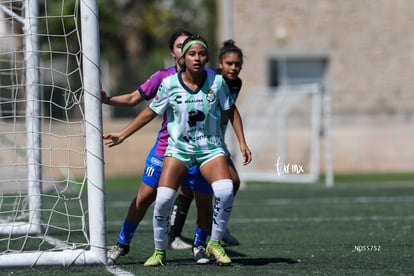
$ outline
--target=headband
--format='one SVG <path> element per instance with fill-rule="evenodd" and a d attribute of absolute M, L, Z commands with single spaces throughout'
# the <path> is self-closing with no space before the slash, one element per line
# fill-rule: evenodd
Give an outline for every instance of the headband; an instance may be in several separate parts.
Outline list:
<path fill-rule="evenodd" d="M 199 44 L 205 48 L 206 50 L 208 49 L 207 44 L 200 40 L 193 40 L 184 45 L 184 47 L 182 49 L 182 54 L 184 55 L 189 48 L 193 45 L 195 44 Z"/>

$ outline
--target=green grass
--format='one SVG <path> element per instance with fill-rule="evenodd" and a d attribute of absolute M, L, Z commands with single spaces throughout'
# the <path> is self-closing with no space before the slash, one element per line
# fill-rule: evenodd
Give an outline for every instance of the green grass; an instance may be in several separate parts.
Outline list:
<path fill-rule="evenodd" d="M 335 187 L 328 189 L 321 183 L 315 184 L 249 183 L 246 190 L 240 191 L 235 199 L 233 211 L 229 226 L 232 233 L 241 241 L 241 245 L 225 247 L 227 252 L 233 261 L 233 266 L 221 267 L 211 264 L 201 266 L 194 264 L 190 251 L 168 251 L 168 267 L 148 268 L 142 266 L 145 261 L 152 253 L 153 241 L 151 218 L 152 208 L 148 213 L 133 239 L 130 253 L 122 258 L 116 268 L 137 275 L 414 275 L 414 237 L 413 233 L 414 211 L 414 174 L 369 174 L 349 176 L 345 175 L 336 177 Z M 108 245 L 114 244 L 129 203 L 138 188 L 139 177 L 107 179 L 107 218 Z M 104 266 L 77 266 L 66 268 L 53 267 L 25 269 L 2 269 L 0 274 L 27 275 L 112 275 Z M 192 238 L 195 219 L 195 208 L 193 203 L 184 231 L 184 237 Z"/>

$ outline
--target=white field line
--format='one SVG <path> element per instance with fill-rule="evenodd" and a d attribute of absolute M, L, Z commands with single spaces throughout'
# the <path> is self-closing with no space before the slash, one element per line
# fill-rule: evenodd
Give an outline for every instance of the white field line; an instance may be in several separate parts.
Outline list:
<path fill-rule="evenodd" d="M 263 201 L 259 204 L 264 205 L 275 205 L 310 204 L 327 204 L 350 203 L 387 203 L 410 202 L 414 202 L 414 196 L 382 196 L 378 197 L 364 196 L 360 196 L 358 197 L 342 197 L 320 198 L 287 198 L 271 199 Z M 110 202 L 107 206 L 111 208 L 129 207 L 130 201 L 113 201 L 115 202 Z M 251 201 L 238 199 L 236 196 L 234 204 L 236 207 L 237 205 L 254 204 Z"/>
<path fill-rule="evenodd" d="M 351 221 L 355 222 L 362 221 L 377 221 L 400 220 L 414 220 L 414 215 L 406 216 L 386 216 L 376 215 L 374 216 L 360 216 L 338 217 L 297 217 L 275 218 L 237 218 L 231 219 L 231 223 L 245 224 L 254 222 L 255 223 L 267 223 L 288 222 L 322 222 L 343 221 L 347 222 Z"/>
<path fill-rule="evenodd" d="M 276 199 L 266 200 L 266 203 L 270 205 L 283 205 L 302 204 L 300 205 L 307 204 L 324 204 L 357 203 L 389 203 L 414 202 L 414 196 L 383 196 L 377 197 L 362 196 L 358 197 L 343 197 L 321 198 L 305 198 L 291 199 L 293 198 L 285 199 Z M 235 203 L 237 205 L 237 198 Z"/>
<path fill-rule="evenodd" d="M 274 205 L 287 205 L 298 204 L 302 205 L 307 204 L 326 204 L 330 205 L 335 204 L 348 204 L 361 203 L 359 204 L 410 202 L 414 203 L 414 196 L 383 196 L 377 197 L 362 196 L 358 197 L 343 197 L 321 198 L 286 198 L 266 200 L 258 204 L 269 206 Z M 376 215 L 372 216 L 359 216 L 337 217 L 324 217 L 320 216 L 312 217 L 286 217 L 240 218 L 231 218 L 231 223 L 243 224 L 252 222 L 259 223 L 292 222 L 301 222 L 305 221 L 312 222 L 337 221 L 364 221 L 368 220 L 372 221 L 405 220 L 414 220 L 414 215 L 408 216 L 391 216 Z M 119 201 L 117 202 L 113 202 L 108 205 L 111 208 L 128 207 L 130 202 L 128 201 Z M 151 225 L 152 223 L 151 217 L 152 209 L 150 208 L 147 213 L 146 218 L 139 224 L 146 225 Z M 234 206 L 236 209 L 238 205 L 255 205 L 258 203 L 252 203 L 251 201 L 236 199 Z M 116 221 L 112 220 L 107 222 L 110 226 L 117 225 L 122 226 L 123 220 Z"/>
<path fill-rule="evenodd" d="M 136 275 L 132 273 L 124 270 L 116 266 L 106 266 L 106 270 L 114 275 L 119 276 L 133 276 Z"/>
<path fill-rule="evenodd" d="M 327 222 L 340 221 L 347 222 L 370 221 L 393 221 L 397 220 L 408 221 L 414 220 L 414 215 L 406 216 L 387 216 L 376 215 L 372 216 L 359 216 L 337 217 L 324 217 L 320 216 L 312 217 L 265 217 L 257 218 L 259 217 L 251 218 L 230 218 L 232 224 L 239 224 L 262 223 L 274 223 L 289 222 L 293 223 L 296 222 Z M 117 221 L 111 221 L 106 224 L 113 226 L 122 226 L 123 221 L 119 220 Z M 140 224 L 145 225 L 151 225 L 152 221 L 147 220 L 143 220 Z"/>
<path fill-rule="evenodd" d="M 75 249 L 75 246 L 58 239 L 46 235 L 45 237 L 44 235 L 44 240 L 50 244 L 56 246 L 54 247 L 58 247 L 60 249 Z"/>

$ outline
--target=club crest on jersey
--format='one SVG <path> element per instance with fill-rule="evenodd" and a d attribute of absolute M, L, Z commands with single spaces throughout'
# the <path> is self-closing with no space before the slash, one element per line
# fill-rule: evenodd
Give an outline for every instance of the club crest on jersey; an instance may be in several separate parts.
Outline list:
<path fill-rule="evenodd" d="M 211 88 L 207 93 L 207 99 L 209 102 L 213 102 L 215 99 L 215 95 L 213 90 Z"/>

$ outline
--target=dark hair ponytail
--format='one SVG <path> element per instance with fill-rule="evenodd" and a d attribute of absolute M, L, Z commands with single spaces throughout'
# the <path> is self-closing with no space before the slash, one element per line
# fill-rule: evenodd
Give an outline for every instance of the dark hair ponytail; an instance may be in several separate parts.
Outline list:
<path fill-rule="evenodd" d="M 169 49 L 172 51 L 174 47 L 174 44 L 177 38 L 183 35 L 190 37 L 194 35 L 189 31 L 182 28 L 180 28 L 172 34 L 169 40 Z"/>
<path fill-rule="evenodd" d="M 239 54 L 242 63 L 243 65 L 243 53 L 241 49 L 237 46 L 235 45 L 235 41 L 231 39 L 230 39 L 223 42 L 223 46 L 219 49 L 219 52 L 218 57 L 220 61 L 226 53 L 233 52 Z"/>

